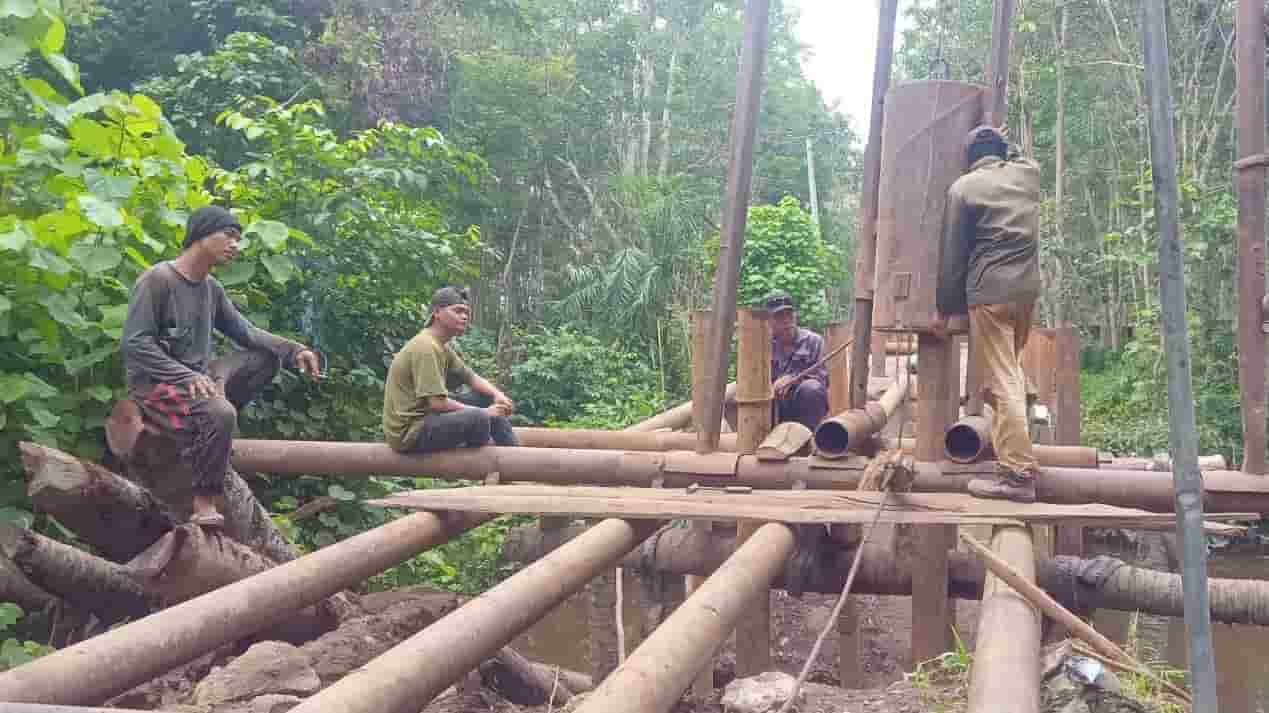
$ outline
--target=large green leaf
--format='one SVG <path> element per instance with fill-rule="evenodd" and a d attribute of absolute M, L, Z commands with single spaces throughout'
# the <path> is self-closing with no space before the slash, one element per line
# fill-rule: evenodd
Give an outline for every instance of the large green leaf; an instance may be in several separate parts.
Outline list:
<path fill-rule="evenodd" d="M 66 125 L 71 122 L 72 116 L 66 109 L 67 100 L 63 97 L 45 80 L 37 78 L 21 77 L 19 82 L 27 93 L 33 104 L 45 111 L 61 125 Z"/>
<path fill-rule="evenodd" d="M 49 250 L 39 247 L 31 251 L 28 262 L 31 267 L 43 270 L 59 275 L 63 275 L 69 273 L 72 269 L 72 265 L 60 256 Z"/>
<path fill-rule="evenodd" d="M 105 228 L 115 228 L 123 225 L 124 219 L 122 212 L 114 202 L 91 194 L 82 194 L 76 198 L 86 218 L 98 226 Z"/>
<path fill-rule="evenodd" d="M 282 222 L 270 220 L 258 220 L 249 225 L 245 233 L 259 235 L 264 244 L 269 250 L 276 251 L 281 250 L 286 244 L 289 234 L 288 227 Z"/>
<path fill-rule="evenodd" d="M 232 286 L 245 283 L 255 275 L 255 262 L 247 258 L 240 258 L 224 266 L 217 268 L 216 275 L 217 280 L 224 286 Z"/>
<path fill-rule="evenodd" d="M 26 378 L 21 375 L 15 374 L 6 374 L 0 373 L 0 400 L 7 404 L 13 403 L 22 399 L 31 391 L 31 385 Z"/>
<path fill-rule="evenodd" d="M 53 52 L 43 51 L 44 60 L 64 79 L 81 94 L 83 93 L 83 88 L 80 82 L 80 77 L 78 65 L 68 59 L 63 55 L 57 52 Z"/>
<path fill-rule="evenodd" d="M 9 68 L 21 61 L 27 55 L 30 49 L 29 45 L 19 37 L 7 36 L 0 36 L 0 68 Z"/>
<path fill-rule="evenodd" d="M 75 358 L 70 359 L 65 362 L 65 368 L 72 376 L 86 368 L 102 362 L 106 360 L 118 351 L 117 345 L 111 344 Z"/>
<path fill-rule="evenodd" d="M 40 427 L 45 428 L 51 428 L 57 425 L 61 420 L 60 416 L 50 410 L 40 402 L 27 402 L 27 409 Z"/>
<path fill-rule="evenodd" d="M 70 257 L 75 261 L 89 274 L 94 276 L 112 270 L 122 262 L 123 254 L 118 248 L 107 245 L 95 245 L 81 241 L 72 246 L 69 252 Z"/>
<path fill-rule="evenodd" d="M 0 0 L 0 17 L 10 17 L 29 18 L 35 15 L 38 8 L 35 0 Z"/>
<path fill-rule="evenodd" d="M 45 52 L 50 53 L 58 53 L 62 51 L 64 47 L 66 38 L 66 30 L 64 22 L 59 18 L 54 17 L 51 22 L 48 29 L 45 34 L 40 43 L 40 49 Z"/>
<path fill-rule="evenodd" d="M 0 233 L 0 250 L 20 251 L 30 242 L 35 239 L 26 223 L 18 223 L 11 231 L 4 233 Z"/>
<path fill-rule="evenodd" d="M 116 176 L 94 169 L 87 169 L 84 173 L 85 184 L 92 193 L 104 199 L 123 202 L 129 198 L 140 179 L 132 176 Z"/>
<path fill-rule="evenodd" d="M 12 306 L 12 302 L 5 295 L 0 295 L 0 314 L 6 313 L 10 310 Z"/>
<path fill-rule="evenodd" d="M 261 256 L 261 261 L 275 282 L 283 284 L 293 277 L 296 271 L 294 264 L 288 256 L 269 254 Z"/>
<path fill-rule="evenodd" d="M 56 321 L 66 326 L 75 328 L 84 326 L 86 322 L 76 309 L 78 302 L 71 294 L 54 292 L 46 295 L 38 301 L 48 310 L 50 316 Z"/>

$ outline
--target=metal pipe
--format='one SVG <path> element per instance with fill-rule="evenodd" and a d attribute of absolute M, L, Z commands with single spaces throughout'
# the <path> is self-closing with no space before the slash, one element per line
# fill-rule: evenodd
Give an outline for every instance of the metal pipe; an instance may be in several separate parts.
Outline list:
<path fill-rule="evenodd" d="M 968 702 L 968 713 L 996 713 L 1001 710 L 1016 713 L 1039 713 L 1041 616 L 1030 603 L 997 577 L 988 573 L 983 589 Z M 1030 530 L 1022 527 L 997 527 L 992 542 L 992 549 L 1027 581 L 1034 583 L 1036 578 L 1036 559 Z"/>
<path fill-rule="evenodd" d="M 1041 467 L 1057 467 L 1087 469 L 1095 469 L 1105 466 L 1116 469 L 1114 462 L 1101 462 L 1097 449 L 1079 446 L 1060 446 L 1033 444 L 1033 452 Z M 884 443 L 887 449 L 901 448 L 906 453 L 915 453 L 915 440 L 910 437 L 902 439 L 887 438 Z M 988 445 L 979 461 L 989 459 L 993 454 L 988 438 Z M 1147 468 L 1129 468 L 1128 469 L 1147 470 Z"/>
<path fill-rule="evenodd" d="M 980 415 L 965 416 L 948 428 L 944 438 L 945 453 L 948 459 L 956 463 L 972 463 L 982 459 L 992 450 L 991 432 L 992 428 L 992 417 L 987 411 Z M 1097 452 L 1094 450 L 1094 460 Z"/>
<path fill-rule="evenodd" d="M 730 155 L 712 307 L 714 319 L 707 344 L 706 401 L 703 409 L 704 427 L 698 434 L 698 451 L 705 452 L 716 451 L 720 435 L 725 383 L 737 304 L 738 283 L 743 255 L 748 202 L 753 168 L 753 150 L 758 119 L 768 41 L 770 0 L 748 0 L 745 11 L 743 43 L 736 83 L 736 100 L 730 135 Z"/>
<path fill-rule="evenodd" d="M 99 703 L 223 645 L 269 627 L 284 615 L 312 605 L 367 578 L 454 537 L 489 518 L 482 515 L 415 513 L 361 534 L 35 660 L 0 675 L 0 701 L 71 705 Z"/>
<path fill-rule="evenodd" d="M 749 485 L 761 489 L 785 489 L 800 482 L 813 489 L 854 489 L 869 459 L 856 457 L 832 461 L 814 458 L 791 458 L 785 462 L 763 462 L 752 456 L 722 453 L 703 455 L 687 452 L 660 453 L 605 450 L 542 449 L 494 446 L 423 454 L 398 454 L 383 444 L 238 439 L 233 444 L 233 466 L 255 472 L 359 477 L 368 475 L 429 476 L 482 481 L 488 473 L 498 472 L 501 482 L 525 481 L 553 484 L 601 484 L 647 486 L 658 480 L 668 487 L 684 487 L 694 482 Z M 1174 508 L 1172 475 L 1163 472 L 1051 467 L 1042 469 L 1036 486 L 1041 501 L 1072 504 L 1101 503 L 1168 513 Z M 1206 501 L 1211 512 L 1269 512 L 1269 481 L 1233 471 L 1208 471 Z M 992 462 L 946 469 L 939 463 L 919 463 L 913 489 L 919 492 L 963 492 L 973 475 L 994 473 Z"/>
<path fill-rule="evenodd" d="M 867 401 L 868 365 L 872 334 L 872 317 L 876 254 L 876 230 L 879 205 L 878 199 L 881 168 L 881 146 L 884 115 L 884 100 L 890 84 L 898 0 L 880 0 L 868 140 L 865 147 L 863 181 L 861 192 L 856 240 L 857 252 L 855 267 L 855 299 L 853 313 L 852 333 L 854 341 L 850 350 L 850 379 L 849 406 L 862 409 Z"/>
<path fill-rule="evenodd" d="M 1167 33 L 1167 10 L 1164 2 L 1145 0 L 1141 3 L 1145 83 L 1148 98 L 1152 176 L 1159 241 L 1160 304 L 1168 380 L 1168 400 L 1171 450 L 1176 468 L 1174 472 L 1175 511 L 1182 549 L 1182 563 L 1191 686 L 1194 692 L 1194 711 L 1218 711 L 1207 580 L 1207 549 L 1203 526 L 1203 482 L 1198 465 L 1197 435 L 1188 333 L 1183 254 L 1178 231 L 1178 195 Z M 1253 65 L 1258 66 L 1261 85 L 1258 132 L 1260 147 L 1264 147 L 1264 17 L 1263 6 L 1252 7 L 1261 0 L 1242 0 L 1238 16 L 1239 32 L 1240 86 L 1246 79 L 1245 72 L 1254 71 Z M 1264 456 L 1264 357 L 1262 337 L 1258 365 L 1261 396 L 1259 458 Z M 1254 56 L 1244 49 L 1244 43 L 1259 48 Z M 1263 182 L 1260 186 L 1260 212 L 1264 212 Z M 1254 237 L 1263 250 L 1263 221 L 1260 235 Z M 1263 270 L 1263 259 L 1254 269 Z M 1263 273 L 1260 282 L 1263 294 Z"/>
<path fill-rule="evenodd" d="M 1263 475 L 1269 472 L 1266 462 L 1266 346 L 1261 303 L 1266 287 L 1265 271 L 1266 205 L 1265 188 L 1266 168 L 1265 63 L 1266 42 L 1264 36 L 1265 10 L 1262 2 L 1255 0 L 1238 0 L 1235 40 L 1237 90 L 1236 117 L 1239 161 L 1235 163 L 1234 180 L 1238 198 L 1238 336 L 1239 380 L 1244 447 L 1243 472 Z"/>
<path fill-rule="evenodd" d="M 908 393 L 910 378 L 906 369 L 900 369 L 900 374 L 878 401 L 869 403 L 862 409 L 852 409 L 825 420 L 816 428 L 814 439 L 817 454 L 827 458 L 841 458 L 851 450 L 860 450 L 871 437 L 883 429 Z"/>
<path fill-rule="evenodd" d="M 740 617 L 757 598 L 766 596 L 770 584 L 794 552 L 796 537 L 787 525 L 771 523 L 762 526 L 715 572 L 610 676 L 577 707 L 577 713 L 662 713 L 670 710 L 735 627 Z"/>
<path fill-rule="evenodd" d="M 676 450 L 693 450 L 696 444 L 696 433 L 687 432 L 660 431 L 654 432 L 614 431 L 598 429 L 567 429 L 524 427 L 516 427 L 514 431 L 522 447 L 593 450 L 610 449 L 615 450 L 660 452 Z M 728 433 L 720 435 L 719 452 L 735 452 L 737 447 L 737 433 Z"/>
<path fill-rule="evenodd" d="M 608 519 L 401 643 L 293 709 L 297 713 L 336 711 L 343 713 L 416 713 L 451 683 L 478 666 L 483 659 L 500 649 L 577 591 L 598 573 L 613 568 L 623 555 L 633 549 L 656 528 L 653 523 Z"/>

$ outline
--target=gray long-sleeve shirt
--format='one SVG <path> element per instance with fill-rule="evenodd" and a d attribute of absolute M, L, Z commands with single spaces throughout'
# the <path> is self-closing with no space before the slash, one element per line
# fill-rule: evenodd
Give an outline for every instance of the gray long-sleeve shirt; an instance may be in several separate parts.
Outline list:
<path fill-rule="evenodd" d="M 218 281 L 210 276 L 199 282 L 188 280 L 169 262 L 165 261 L 150 268 L 139 277 L 133 288 L 121 341 L 129 391 L 142 392 L 157 384 L 181 384 L 207 371 L 211 356 L 213 327 L 242 347 L 248 349 L 266 349 L 278 355 L 284 365 L 293 366 L 295 356 L 305 348 L 296 342 L 271 334 L 254 326 L 242 316 Z"/>

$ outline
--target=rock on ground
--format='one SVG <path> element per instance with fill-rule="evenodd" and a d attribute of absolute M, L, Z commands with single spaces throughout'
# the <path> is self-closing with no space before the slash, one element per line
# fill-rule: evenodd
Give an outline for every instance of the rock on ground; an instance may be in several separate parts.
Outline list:
<path fill-rule="evenodd" d="M 196 686 L 194 698 L 195 704 L 204 706 L 245 701 L 269 694 L 309 695 L 320 689 L 321 682 L 312 666 L 308 655 L 294 646 L 281 642 L 267 641 L 256 644 L 226 666 L 214 670 Z"/>
<path fill-rule="evenodd" d="M 796 680 L 793 676 L 780 672 L 765 672 L 759 675 L 735 680 L 727 685 L 721 702 L 726 713 L 773 713 L 781 708 L 793 695 Z M 798 700 L 794 705 L 805 700 L 805 694 L 799 690 Z"/>

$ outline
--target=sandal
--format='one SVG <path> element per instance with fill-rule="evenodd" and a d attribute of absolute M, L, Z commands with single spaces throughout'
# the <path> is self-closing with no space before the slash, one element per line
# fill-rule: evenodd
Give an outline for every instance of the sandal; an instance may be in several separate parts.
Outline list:
<path fill-rule="evenodd" d="M 223 527 L 225 520 L 223 514 L 216 512 L 208 513 L 197 513 L 191 516 L 189 523 L 209 528 L 218 528 Z"/>

